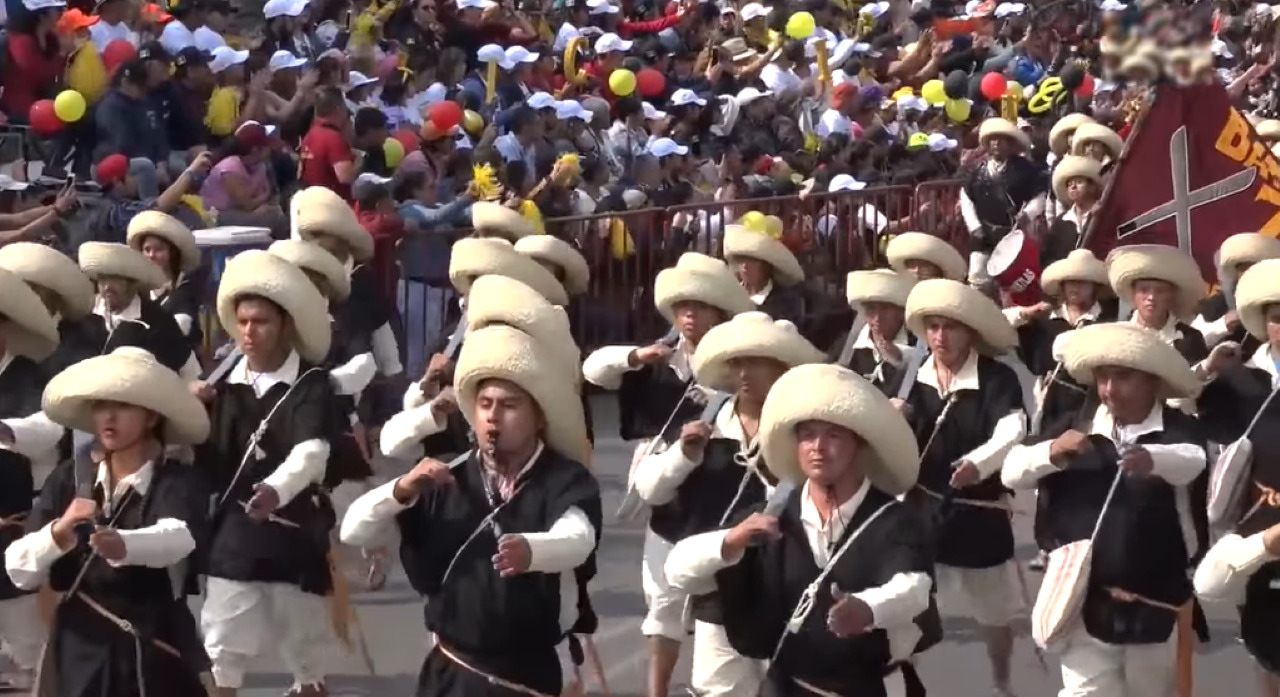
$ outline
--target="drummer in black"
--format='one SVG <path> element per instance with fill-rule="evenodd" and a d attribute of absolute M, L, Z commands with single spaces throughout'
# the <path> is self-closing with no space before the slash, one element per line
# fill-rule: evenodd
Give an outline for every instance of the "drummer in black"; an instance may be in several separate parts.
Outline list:
<path fill-rule="evenodd" d="M 890 397 L 896 394 L 906 359 L 918 342 L 905 323 L 905 307 L 909 293 L 915 282 L 914 277 L 896 271 L 880 269 L 876 270 L 852 272 L 848 275 L 846 293 L 849 304 L 857 313 L 854 324 L 855 333 L 849 341 L 847 367 L 869 380 Z"/>
<path fill-rule="evenodd" d="M 725 260 L 729 264 L 759 310 L 778 320 L 786 320 L 799 325 L 804 318 L 805 302 L 797 287 L 805 281 L 804 271 L 796 257 L 780 240 L 783 229 L 783 221 L 775 216 L 765 216 L 755 213 L 760 222 L 759 227 L 743 223 L 728 225 L 724 229 L 723 248 Z"/>
<path fill-rule="evenodd" d="M 1218 291 L 1202 300 L 1199 308 L 1200 314 L 1191 324 L 1203 334 L 1207 346 L 1211 348 L 1225 341 L 1232 341 L 1241 345 L 1241 353 L 1245 356 L 1251 356 L 1262 344 L 1242 326 L 1232 299 L 1236 290 L 1236 284 L 1245 271 L 1254 264 L 1267 259 L 1280 258 L 1280 240 L 1257 233 L 1240 233 L 1225 239 L 1217 251 Z"/>

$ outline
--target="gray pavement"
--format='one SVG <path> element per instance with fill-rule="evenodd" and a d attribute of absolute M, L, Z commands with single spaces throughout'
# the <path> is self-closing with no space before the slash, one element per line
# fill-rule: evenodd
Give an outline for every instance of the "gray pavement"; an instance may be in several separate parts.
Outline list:
<path fill-rule="evenodd" d="M 621 523 L 611 518 L 623 490 L 631 448 L 616 437 L 616 402 L 606 395 L 593 400 L 597 439 L 594 466 L 604 491 L 607 526 L 599 552 L 600 572 L 592 587 L 592 599 L 602 621 L 596 640 L 613 697 L 643 697 L 646 659 L 638 628 L 645 609 L 638 576 L 644 530 L 642 522 Z M 377 674 L 370 675 L 358 651 L 346 651 L 334 641 L 331 650 L 331 694 L 335 697 L 412 695 L 418 669 L 428 647 L 419 600 L 397 567 L 384 590 L 352 598 Z M 920 659 L 922 677 L 931 694 L 946 697 L 988 697 L 991 693 L 985 650 L 973 624 L 948 617 L 945 641 Z M 1213 642 L 1200 648 L 1196 664 L 1197 693 L 1251 697 L 1256 694 L 1256 680 L 1250 661 L 1235 640 L 1235 617 L 1233 608 L 1211 607 L 1208 611 Z M 1051 697 L 1061 687 L 1057 668 L 1050 656 L 1048 672 L 1038 664 L 1028 635 L 1019 639 L 1015 659 L 1014 686 L 1019 697 Z M 277 657 L 260 660 L 242 697 L 265 697 L 282 694 L 290 680 Z M 1035 554 L 1031 538 L 1030 496 L 1019 499 L 1020 512 L 1015 519 L 1021 559 L 1029 559 Z M 680 680 L 688 679 L 687 655 L 677 675 Z M 598 685 L 591 682 L 588 694 L 602 695 Z M 1040 582 L 1038 573 L 1027 576 L 1033 587 Z M 349 576 L 356 580 L 359 571 L 353 564 Z"/>

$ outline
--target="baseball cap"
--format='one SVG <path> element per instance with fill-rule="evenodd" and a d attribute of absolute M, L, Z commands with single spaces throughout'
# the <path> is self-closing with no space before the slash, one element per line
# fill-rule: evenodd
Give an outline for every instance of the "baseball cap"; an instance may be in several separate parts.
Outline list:
<path fill-rule="evenodd" d="M 497 5 L 497 3 L 492 0 L 458 0 L 456 4 L 459 10 L 474 9 L 483 10 Z"/>
<path fill-rule="evenodd" d="M 169 62 L 170 58 L 168 51 L 157 40 L 143 44 L 138 51 L 138 59 L 143 61 L 154 60 L 158 61 Z"/>
<path fill-rule="evenodd" d="M 349 71 L 347 84 L 344 89 L 349 91 L 378 82 L 378 78 L 369 76 L 357 71 Z"/>
<path fill-rule="evenodd" d="M 174 64 L 178 67 L 193 67 L 208 66 L 209 60 L 204 52 L 194 46 L 189 46 L 182 49 L 174 58 Z"/>
<path fill-rule="evenodd" d="M 394 179 L 389 177 L 383 177 L 367 172 L 359 175 L 352 184 L 352 196 L 355 200 L 360 201 L 383 195 L 389 191 Z"/>
<path fill-rule="evenodd" d="M 828 187 L 828 192 L 849 191 L 858 191 L 866 188 L 867 184 L 856 179 L 852 176 L 848 174 L 839 174 L 831 178 Z"/>
<path fill-rule="evenodd" d="M 271 19 L 282 16 L 293 17 L 299 16 L 308 6 L 310 0 L 268 0 L 263 6 L 264 19 Z"/>
<path fill-rule="evenodd" d="M 158 24 L 164 24 L 172 20 L 173 16 L 164 9 L 161 5 L 154 3 L 147 3 L 140 10 L 140 17 L 143 21 Z"/>
<path fill-rule="evenodd" d="M 272 74 L 281 70 L 300 67 L 306 65 L 306 59 L 297 56 L 287 50 L 278 50 L 272 54 L 267 67 Z"/>
<path fill-rule="evenodd" d="M 55 27 L 56 32 L 63 35 L 70 35 L 94 25 L 100 21 L 100 17 L 87 15 L 82 10 L 73 8 L 63 13 L 59 19 Z"/>
<path fill-rule="evenodd" d="M 224 46 L 216 49 L 212 52 L 212 58 L 208 64 L 213 73 L 221 73 L 231 67 L 245 63 L 250 55 L 248 50 L 237 51 L 228 47 Z"/>
<path fill-rule="evenodd" d="M 772 12 L 772 8 L 766 8 L 760 3 L 754 1 L 743 6 L 739 14 L 742 21 L 745 22 L 758 18 L 764 18 L 769 16 Z"/>
<path fill-rule="evenodd" d="M 95 168 L 95 179 L 99 185 L 106 187 L 124 180 L 129 170 L 129 160 L 124 155 L 118 153 L 107 156 L 98 162 Z"/>
<path fill-rule="evenodd" d="M 235 140 L 238 145 L 245 148 L 257 148 L 265 146 L 270 142 L 269 139 L 270 133 L 267 127 L 256 121 L 251 120 L 243 123 L 235 130 L 234 135 Z"/>
<path fill-rule="evenodd" d="M 693 104 L 699 106 L 705 106 L 708 101 L 698 96 L 692 89 L 683 88 L 675 91 L 670 98 L 670 104 L 673 106 L 681 106 Z"/>
<path fill-rule="evenodd" d="M 536 110 L 551 109 L 556 107 L 557 103 L 554 97 L 550 94 L 546 92 L 534 92 L 526 101 L 527 106 Z"/>
<path fill-rule="evenodd" d="M 679 144 L 671 138 L 658 138 L 651 143 L 647 149 L 650 154 L 659 158 L 666 157 L 673 155 L 687 155 L 689 151 L 688 147 Z"/>
<path fill-rule="evenodd" d="M 146 61 L 140 58 L 136 58 L 122 64 L 117 70 L 115 74 L 120 80 L 133 83 L 145 82 L 147 78 L 148 73 Z"/>
<path fill-rule="evenodd" d="M 615 33 L 605 33 L 597 39 L 594 48 L 596 55 L 614 52 L 628 52 L 633 46 L 633 41 L 624 40 Z"/>

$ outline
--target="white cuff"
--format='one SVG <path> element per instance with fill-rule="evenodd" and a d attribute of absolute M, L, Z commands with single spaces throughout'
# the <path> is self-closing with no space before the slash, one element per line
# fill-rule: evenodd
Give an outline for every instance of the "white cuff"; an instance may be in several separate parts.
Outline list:
<path fill-rule="evenodd" d="M 686 458 L 678 441 L 662 452 L 648 456 L 638 463 L 632 476 L 636 493 L 651 506 L 659 506 L 670 502 L 675 498 L 680 487 L 690 474 L 700 464 Z"/>
<path fill-rule="evenodd" d="M 558 573 L 570 571 L 584 563 L 595 548 L 595 531 L 585 513 L 577 507 L 571 507 L 555 522 L 547 532 L 521 534 L 528 545 L 530 553 L 529 572 Z"/>
<path fill-rule="evenodd" d="M 33 460 L 41 459 L 51 455 L 55 449 L 65 430 L 62 426 L 54 423 L 41 411 L 28 416 L 20 418 L 0 419 L 13 433 L 14 441 L 13 445 L 8 447 L 0 445 L 0 449 L 6 449 Z"/>
<path fill-rule="evenodd" d="M 354 357 L 344 364 L 334 368 L 329 372 L 335 386 L 337 395 L 352 396 L 357 396 L 364 391 L 377 373 L 377 365 L 373 355 L 369 353 L 363 353 Z"/>
<path fill-rule="evenodd" d="M 1050 460 L 1051 439 L 1031 445 L 1019 445 L 1012 448 L 1006 457 L 1001 472 L 1002 483 L 1007 487 L 1016 490 L 1027 490 L 1036 488 L 1040 479 L 1060 470 Z"/>
<path fill-rule="evenodd" d="M 5 550 L 5 565 L 10 578 L 17 587 L 24 590 L 36 590 L 43 584 L 52 565 L 66 553 L 58 547 L 53 538 L 52 531 L 53 521 L 49 524 L 17 540 Z"/>
<path fill-rule="evenodd" d="M 1026 416 L 1021 410 L 1002 416 L 993 429 L 991 437 L 983 444 L 960 459 L 974 464 L 984 480 L 999 471 L 1008 452 L 1026 436 Z"/>
<path fill-rule="evenodd" d="M 445 429 L 446 423 L 438 419 L 432 407 L 433 401 L 402 412 L 392 417 L 384 424 L 379 437 L 379 446 L 385 456 L 394 458 L 409 457 L 422 440 Z"/>
<path fill-rule="evenodd" d="M 195 549 L 195 542 L 185 522 L 174 518 L 161 518 L 156 524 L 142 528 L 117 531 L 124 543 L 126 550 L 125 557 L 121 560 L 110 564 L 115 567 L 134 566 L 142 566 L 154 568 L 166 568 L 183 560 Z"/>
<path fill-rule="evenodd" d="M 388 322 L 384 324 L 373 332 L 371 339 L 373 356 L 382 375 L 387 376 L 397 375 L 404 370 L 399 360 L 399 346 Z"/>
<path fill-rule="evenodd" d="M 394 527 L 395 516 L 411 507 L 417 500 L 405 506 L 396 500 L 393 493 L 398 477 L 365 493 L 352 502 L 340 524 L 339 537 L 344 544 L 360 547 L 368 547 L 379 546 L 386 541 Z"/>
<path fill-rule="evenodd" d="M 727 560 L 722 556 L 723 543 L 730 530 L 724 529 L 693 535 L 682 540 L 673 546 L 666 559 L 664 569 L 668 584 L 673 588 L 690 593 L 705 593 L 714 590 L 714 577 L 717 572 L 741 561 L 741 557 Z"/>
<path fill-rule="evenodd" d="M 312 439 L 295 445 L 276 469 L 262 483 L 272 488 L 278 496 L 280 508 L 286 505 L 310 485 L 323 481 L 330 452 L 329 442 L 319 439 Z"/>
<path fill-rule="evenodd" d="M 636 369 L 629 364 L 629 357 L 636 347 L 632 346 L 605 346 L 593 352 L 585 359 L 582 367 L 584 380 L 604 389 L 609 390 L 617 390 L 621 385 L 623 375 Z"/>
<path fill-rule="evenodd" d="M 180 330 L 184 336 L 190 336 L 192 328 L 194 324 L 193 318 L 187 314 L 175 314 L 174 319 Z"/>

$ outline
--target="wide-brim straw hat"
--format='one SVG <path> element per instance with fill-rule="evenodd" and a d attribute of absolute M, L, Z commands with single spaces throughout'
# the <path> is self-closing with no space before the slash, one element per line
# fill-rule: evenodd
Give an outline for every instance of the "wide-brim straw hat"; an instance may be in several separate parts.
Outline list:
<path fill-rule="evenodd" d="M 962 280 L 967 277 L 968 265 L 955 248 L 943 239 L 923 232 L 907 232 L 896 236 L 888 242 L 885 253 L 888 262 L 895 271 L 907 273 L 907 262 L 913 259 L 932 263 L 941 270 L 945 278 L 953 280 Z"/>
<path fill-rule="evenodd" d="M 1266 119 L 1255 125 L 1254 130 L 1260 138 L 1267 139 L 1280 139 L 1280 120 L 1272 119 Z"/>
<path fill-rule="evenodd" d="M 759 430 L 762 454 L 770 469 L 781 478 L 798 484 L 806 480 L 799 463 L 796 427 L 805 421 L 821 421 L 849 429 L 865 443 L 858 453 L 856 465 L 874 486 L 891 495 L 903 494 L 915 485 L 919 470 L 919 452 L 915 436 L 907 422 L 884 394 L 870 382 L 846 368 L 829 364 L 806 364 L 791 369 L 773 384 L 763 406 Z"/>
<path fill-rule="evenodd" d="M 467 334 L 468 340 L 471 334 L 492 325 L 507 325 L 527 334 L 550 351 L 550 356 L 563 358 L 567 373 L 576 376 L 580 365 L 580 351 L 573 338 L 567 313 L 560 307 L 553 305 L 542 295 L 528 285 L 508 277 L 490 274 L 477 278 L 471 287 L 466 304 Z"/>
<path fill-rule="evenodd" d="M 163 417 L 162 433 L 165 443 L 175 445 L 195 445 L 205 441 L 210 431 L 210 421 L 205 407 L 190 391 L 186 382 L 176 373 L 157 361 L 148 351 L 134 347 L 120 347 L 109 355 L 95 356 L 71 365 L 49 381 L 43 393 L 42 410 L 50 420 L 64 427 L 90 433 L 96 432 L 92 411 L 95 403 L 104 401 L 122 403 L 146 409 Z"/>
<path fill-rule="evenodd" d="M 1133 54 L 1125 58 L 1122 62 L 1120 68 L 1120 73 L 1126 77 L 1132 78 L 1133 73 L 1140 71 L 1144 71 L 1157 78 L 1160 76 L 1161 72 L 1157 63 L 1145 55 L 1137 54 Z"/>
<path fill-rule="evenodd" d="M 767 263 L 771 267 L 774 281 L 783 286 L 795 285 L 804 281 L 805 275 L 803 269 L 793 253 L 780 241 L 760 232 L 753 231 L 742 225 L 727 225 L 724 231 L 723 242 L 724 256 L 728 259 L 735 257 L 746 257 Z"/>
<path fill-rule="evenodd" d="M 1081 113 L 1072 113 L 1063 117 L 1056 122 L 1050 131 L 1049 140 L 1052 152 L 1062 155 L 1068 152 L 1071 138 L 1077 129 L 1086 124 L 1096 123 L 1094 119 L 1088 115 Z"/>
<path fill-rule="evenodd" d="M 325 249 L 314 243 L 301 240 L 280 240 L 271 245 L 268 252 L 304 270 L 308 270 L 321 276 L 325 281 L 332 299 L 341 301 L 348 298 L 351 291 L 350 278 L 343 264 Z"/>
<path fill-rule="evenodd" d="M 674 307 L 677 303 L 692 301 L 700 302 L 720 310 L 730 317 L 756 309 L 755 304 L 724 262 L 695 252 L 687 252 L 681 256 L 676 265 L 659 272 L 654 283 L 654 303 L 656 308 L 668 322 L 675 323 Z"/>
<path fill-rule="evenodd" d="M 582 402 L 575 389 L 573 379 L 562 371 L 563 361 L 553 357 L 556 348 L 545 346 L 532 337 L 510 326 L 492 325 L 469 335 L 461 348 L 454 372 L 454 386 L 463 415 L 471 422 L 474 418 L 476 398 L 482 382 L 493 379 L 509 381 L 528 393 L 539 406 L 546 424 L 544 436 L 547 445 L 563 455 L 585 464 L 589 461 L 590 449 L 585 424 Z"/>
<path fill-rule="evenodd" d="M 851 272 L 847 275 L 846 297 L 850 306 L 856 309 L 864 306 L 868 303 L 881 303 L 905 308 L 908 297 L 916 281 L 911 275 L 887 269 L 877 269 Z"/>
<path fill-rule="evenodd" d="M 1067 187 L 1068 182 L 1075 178 L 1085 178 L 1099 186 L 1102 186 L 1101 163 L 1092 158 L 1076 155 L 1070 155 L 1063 158 L 1061 162 L 1055 167 L 1052 176 L 1052 184 L 1055 197 L 1066 205 L 1069 201 Z"/>
<path fill-rule="evenodd" d="M 290 201 L 292 238 L 313 241 L 316 235 L 326 235 L 338 238 L 346 242 L 356 262 L 368 261 L 374 254 L 374 242 L 370 233 L 361 226 L 352 208 L 336 193 L 326 187 L 314 186 L 298 191 Z"/>
<path fill-rule="evenodd" d="M 294 347 L 302 358 L 313 363 L 320 363 L 326 358 L 330 347 L 332 333 L 328 304 L 315 285 L 300 268 L 271 253 L 261 250 L 247 250 L 228 260 L 218 287 L 216 306 L 220 323 L 228 335 L 240 341 L 236 310 L 237 301 L 246 296 L 257 296 L 272 301 L 291 317 L 294 329 Z"/>
<path fill-rule="evenodd" d="M 515 250 L 545 264 L 550 264 L 560 269 L 563 277 L 563 284 L 570 295 L 584 294 L 588 289 L 590 278 L 590 269 L 583 255 L 567 242 L 551 235 L 535 234 L 516 241 L 514 245 Z"/>
<path fill-rule="evenodd" d="M 160 238 L 169 244 L 179 256 L 178 265 L 181 272 L 190 273 L 201 266 L 202 257 L 192 231 L 177 219 L 160 211 L 146 210 L 135 215 L 129 223 L 127 229 L 127 244 L 141 253 L 145 237 L 150 236 Z"/>
<path fill-rule="evenodd" d="M 0 315 L 8 321 L 4 326 L 6 349 L 10 353 L 27 357 L 36 362 L 44 361 L 58 346 L 60 342 L 58 324 L 34 290 L 18 274 L 0 269 Z"/>
<path fill-rule="evenodd" d="M 124 278 L 134 282 L 147 291 L 159 289 L 167 284 L 168 280 L 163 270 L 154 264 L 140 252 L 124 244 L 97 242 L 85 242 L 80 245 L 77 253 L 80 267 L 89 280 L 96 281 L 104 276 Z"/>
<path fill-rule="evenodd" d="M 1001 117 L 993 117 L 983 121 L 979 130 L 979 142 L 983 144 L 990 138 L 998 136 L 1008 137 L 1018 143 L 1024 150 L 1030 148 L 1031 144 L 1029 136 L 1011 122 Z"/>
<path fill-rule="evenodd" d="M 500 204 L 480 200 L 471 205 L 471 220 L 474 231 L 481 236 L 497 236 L 514 243 L 526 237 L 538 234 L 532 223 L 517 211 Z"/>
<path fill-rule="evenodd" d="M 1237 276 L 1236 267 L 1242 264 L 1255 264 L 1266 260 L 1280 258 L 1280 240 L 1257 233 L 1238 233 L 1227 238 L 1219 247 L 1217 264 L 1219 280 L 1233 279 Z"/>
<path fill-rule="evenodd" d="M 1067 281 L 1078 281 L 1094 283 L 1109 294 L 1110 290 L 1106 264 L 1097 258 L 1089 249 L 1076 249 L 1060 260 L 1052 263 L 1045 268 L 1041 276 L 1041 285 L 1045 294 L 1053 298 L 1060 298 L 1062 291 L 1062 284 Z"/>
<path fill-rule="evenodd" d="M 95 291 L 93 284 L 77 264 L 67 256 L 46 245 L 29 242 L 16 242 L 0 247 L 0 268 L 14 273 L 27 283 L 48 290 L 59 297 L 62 314 L 68 319 L 78 319 L 92 313 Z"/>
<path fill-rule="evenodd" d="M 1270 305 L 1280 302 L 1280 259 L 1267 259 L 1257 263 L 1246 271 L 1238 280 L 1235 290 L 1236 310 L 1241 323 L 1249 334 L 1264 342 L 1268 341 L 1265 312 Z"/>
<path fill-rule="evenodd" d="M 800 334 L 794 324 L 786 320 L 775 321 L 766 313 L 753 311 L 744 313 L 714 327 L 699 341 L 693 361 L 698 384 L 729 393 L 735 392 L 738 386 L 736 376 L 728 363 L 735 358 L 766 358 L 775 360 L 791 368 L 803 364 L 824 362 L 825 356 Z"/>
<path fill-rule="evenodd" d="M 1159 280 L 1172 284 L 1177 291 L 1173 313 L 1180 320 L 1189 321 L 1197 315 L 1199 302 L 1208 292 L 1197 263 L 1186 253 L 1175 247 L 1163 245 L 1132 245 L 1115 248 L 1107 257 L 1106 264 L 1110 286 L 1121 299 L 1128 301 L 1132 299 L 1133 285 L 1140 280 Z"/>
<path fill-rule="evenodd" d="M 517 251 L 509 241 L 497 238 L 463 238 L 455 242 L 451 249 L 449 275 L 451 283 L 460 294 L 466 296 L 475 280 L 486 275 L 500 275 L 517 280 L 538 292 L 553 305 L 568 305 L 568 292 L 549 270 L 530 257 Z"/>
<path fill-rule="evenodd" d="M 917 283 L 911 291 L 906 304 L 906 321 L 911 332 L 920 338 L 925 336 L 925 317 L 936 316 L 944 317 L 969 327 L 976 334 L 975 348 L 986 355 L 1000 355 L 1018 344 L 1017 332 L 994 302 L 981 292 L 963 283 L 946 279 L 932 279 Z"/>
<path fill-rule="evenodd" d="M 1158 377 L 1163 384 L 1159 397 L 1166 398 L 1191 398 L 1198 395 L 1202 385 L 1183 356 L 1156 332 L 1125 322 L 1093 324 L 1065 333 L 1055 344 L 1055 351 L 1061 358 L 1063 366 L 1075 381 L 1082 385 L 1094 384 L 1094 369 L 1101 367 L 1122 367 L 1144 372 Z"/>
<path fill-rule="evenodd" d="M 1112 158 L 1117 158 L 1123 150 L 1124 142 L 1116 132 L 1105 126 L 1095 123 L 1088 123 L 1077 128 L 1072 139 L 1072 147 L 1071 151 L 1073 155 L 1081 156 L 1086 154 L 1088 144 L 1092 142 L 1102 143 L 1108 150 Z"/>

